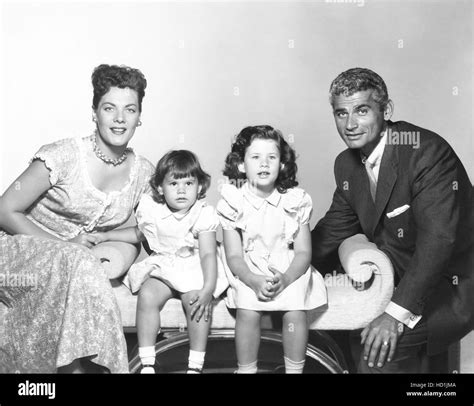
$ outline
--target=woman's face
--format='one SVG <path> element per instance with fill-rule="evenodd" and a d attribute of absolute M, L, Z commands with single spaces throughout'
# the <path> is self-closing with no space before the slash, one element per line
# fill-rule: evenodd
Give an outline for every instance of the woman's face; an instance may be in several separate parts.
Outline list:
<path fill-rule="evenodd" d="M 96 109 L 93 113 L 101 139 L 106 145 L 115 147 L 126 146 L 134 134 L 140 118 L 140 114 L 138 100 L 138 95 L 135 90 L 128 88 L 111 87 L 109 91 L 102 97 Z"/>

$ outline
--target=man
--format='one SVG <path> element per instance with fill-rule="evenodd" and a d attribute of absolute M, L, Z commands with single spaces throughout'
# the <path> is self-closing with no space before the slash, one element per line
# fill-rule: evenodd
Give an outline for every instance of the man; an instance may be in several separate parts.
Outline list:
<path fill-rule="evenodd" d="M 384 313 L 371 322 L 361 333 L 363 350 L 358 368 L 359 372 L 399 372 L 410 373 L 425 372 L 421 365 L 425 354 L 434 355 L 446 351 L 448 346 L 468 333 L 474 326 L 474 293 L 471 183 L 461 162 L 447 142 L 437 134 L 403 121 L 391 122 L 393 103 L 388 96 L 386 85 L 381 77 L 369 69 L 355 68 L 341 73 L 331 84 L 330 97 L 337 130 L 348 148 L 336 158 L 334 171 L 337 186 L 330 209 L 312 231 L 313 266 L 323 268 L 329 264 L 341 242 L 354 234 L 362 233 L 389 257 L 395 270 L 395 291 Z"/>

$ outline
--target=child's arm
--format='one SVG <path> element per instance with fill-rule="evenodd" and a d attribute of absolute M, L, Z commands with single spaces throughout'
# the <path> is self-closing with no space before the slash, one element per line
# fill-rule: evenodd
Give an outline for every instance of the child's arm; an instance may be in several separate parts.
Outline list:
<path fill-rule="evenodd" d="M 200 260 L 203 273 L 203 288 L 199 291 L 196 292 L 195 296 L 191 298 L 190 303 L 193 307 L 191 311 L 191 319 L 197 314 L 197 321 L 199 321 L 204 313 L 205 321 L 208 321 L 211 316 L 212 307 L 211 305 L 213 293 L 216 285 L 217 275 L 217 262 L 216 233 L 212 231 L 208 232 L 202 232 L 198 234 Z"/>
<path fill-rule="evenodd" d="M 295 255 L 293 259 L 285 273 L 282 273 L 270 267 L 269 268 L 275 275 L 273 280 L 274 284 L 271 289 L 274 295 L 277 295 L 306 272 L 310 266 L 312 254 L 311 237 L 309 226 L 309 224 L 299 226 L 301 227 L 294 241 L 294 249 Z"/>
<path fill-rule="evenodd" d="M 145 239 L 143 233 L 139 230 L 137 226 L 120 229 L 112 230 L 105 232 L 97 232 L 89 234 L 95 238 L 95 244 L 108 241 L 118 241 L 125 242 L 133 244 L 139 243 Z"/>
<path fill-rule="evenodd" d="M 243 258 L 242 245 L 242 240 L 238 231 L 225 229 L 223 232 L 224 238 L 224 245 L 226 256 L 228 266 L 234 275 L 253 290 L 256 294 L 258 299 L 262 301 L 270 301 L 273 295 L 268 288 L 271 286 L 272 278 L 254 274 L 248 267 Z"/>

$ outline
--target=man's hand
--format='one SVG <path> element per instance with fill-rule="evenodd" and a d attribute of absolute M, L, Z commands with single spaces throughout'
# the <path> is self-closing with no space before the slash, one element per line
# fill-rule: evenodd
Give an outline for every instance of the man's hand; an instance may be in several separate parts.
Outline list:
<path fill-rule="evenodd" d="M 377 367 L 383 367 L 385 361 L 390 362 L 394 355 L 397 345 L 398 339 L 403 333 L 403 324 L 388 314 L 387 313 L 383 313 L 374 320 L 362 331 L 361 336 L 362 337 L 361 344 L 364 344 L 363 357 L 367 362 L 369 367 L 373 367 L 375 364 L 376 359 L 377 361 Z"/>
<path fill-rule="evenodd" d="M 189 303 L 192 307 L 191 312 L 191 320 L 196 315 L 196 321 L 199 322 L 203 315 L 206 322 L 210 319 L 212 312 L 212 292 L 205 289 L 195 291 L 191 292 L 191 298 Z"/>

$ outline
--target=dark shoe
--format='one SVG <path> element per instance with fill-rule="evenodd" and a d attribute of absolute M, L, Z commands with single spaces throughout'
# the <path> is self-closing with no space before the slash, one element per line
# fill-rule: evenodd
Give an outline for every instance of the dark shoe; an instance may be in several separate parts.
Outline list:
<path fill-rule="evenodd" d="M 97 364 L 87 359 L 83 359 L 82 358 L 81 363 L 84 369 L 84 372 L 90 374 L 109 374 L 111 373 L 109 369 L 103 366 Z"/>

